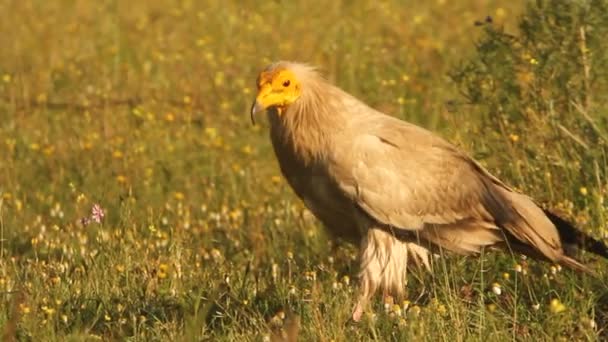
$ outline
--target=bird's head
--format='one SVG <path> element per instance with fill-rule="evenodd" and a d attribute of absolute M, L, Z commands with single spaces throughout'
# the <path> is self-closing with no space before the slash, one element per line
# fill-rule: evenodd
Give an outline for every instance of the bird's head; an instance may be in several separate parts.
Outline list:
<path fill-rule="evenodd" d="M 283 114 L 288 106 L 294 103 L 301 96 L 301 85 L 299 80 L 293 70 L 284 65 L 280 64 L 269 67 L 260 73 L 257 80 L 257 86 L 258 90 L 256 98 L 251 108 L 251 120 L 255 125 L 255 114 L 261 111 L 274 107 L 279 115 Z"/>

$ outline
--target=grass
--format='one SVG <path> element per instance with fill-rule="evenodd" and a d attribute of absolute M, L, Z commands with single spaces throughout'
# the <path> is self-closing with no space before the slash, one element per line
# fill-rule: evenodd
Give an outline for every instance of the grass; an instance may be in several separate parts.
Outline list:
<path fill-rule="evenodd" d="M 6 1 L 0 4 L 0 155 L 0 332 L 6 340 L 294 340 L 348 341 L 353 340 L 598 340 L 606 337 L 608 300 L 605 264 L 584 255 L 600 272 L 598 279 L 510 255 L 489 253 L 478 258 L 446 257 L 437 262 L 435 275 L 412 272 L 407 302 L 383 303 L 377 298 L 374 314 L 359 324 L 348 323 L 356 293 L 356 248 L 332 243 L 280 176 L 264 125 L 251 127 L 248 116 L 258 71 L 272 60 L 291 59 L 317 64 L 332 81 L 378 109 L 430 128 L 468 151 L 508 183 L 529 192 L 597 237 L 606 237 L 606 174 L 605 143 L 587 140 L 591 131 L 573 131 L 566 118 L 552 126 L 541 120 L 511 125 L 486 119 L 494 99 L 483 95 L 476 106 L 467 105 L 455 68 L 480 54 L 474 43 L 487 33 L 473 22 L 491 15 L 495 26 L 515 34 L 522 3 L 486 0 L 413 2 L 385 1 L 329 2 L 182 1 Z M 107 213 L 101 222 L 82 223 L 96 203 Z M 584 107 L 579 112 L 600 119 L 607 107 Z M 582 142 L 588 152 L 582 160 L 568 148 Z"/>

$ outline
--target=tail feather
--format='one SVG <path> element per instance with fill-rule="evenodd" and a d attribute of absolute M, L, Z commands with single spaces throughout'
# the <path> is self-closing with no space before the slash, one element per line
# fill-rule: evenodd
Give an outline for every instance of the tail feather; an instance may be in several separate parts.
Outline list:
<path fill-rule="evenodd" d="M 574 270 L 580 271 L 591 275 L 595 275 L 595 273 L 592 269 L 576 260 L 573 258 L 566 255 L 562 255 L 562 256 L 558 258 L 557 262 L 562 265 L 570 268 Z"/>
<path fill-rule="evenodd" d="M 543 210 L 547 216 L 553 223 L 557 229 L 563 244 L 568 244 L 577 246 L 579 248 L 603 257 L 608 259 L 608 246 L 602 242 L 590 236 L 574 227 L 572 224 L 558 216 L 547 210 Z"/>

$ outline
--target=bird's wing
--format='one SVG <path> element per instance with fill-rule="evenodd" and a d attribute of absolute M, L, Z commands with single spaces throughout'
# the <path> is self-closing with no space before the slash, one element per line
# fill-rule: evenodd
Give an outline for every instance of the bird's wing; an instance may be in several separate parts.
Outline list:
<path fill-rule="evenodd" d="M 473 164 L 448 143 L 426 131 L 413 125 L 388 117 L 376 117 L 365 125 L 354 125 L 353 135 L 348 140 L 348 145 L 333 157 L 331 171 L 340 187 L 351 198 L 369 215 L 380 222 L 396 227 L 414 230 L 421 229 L 425 223 L 434 224 L 448 224 L 473 217 L 490 218 L 491 216 L 485 206 L 496 205 L 488 193 L 486 185 Z"/>
<path fill-rule="evenodd" d="M 471 220 L 499 225 L 520 240 L 534 245 L 546 254 L 561 248 L 555 228 L 533 201 L 526 196 L 514 192 L 449 143 L 428 131 L 421 128 L 388 116 L 378 114 L 353 118 L 342 144 L 331 157 L 329 170 L 339 187 L 368 215 L 382 224 L 406 230 L 421 230 L 430 225 L 436 225 L 448 227 L 458 222 Z"/>

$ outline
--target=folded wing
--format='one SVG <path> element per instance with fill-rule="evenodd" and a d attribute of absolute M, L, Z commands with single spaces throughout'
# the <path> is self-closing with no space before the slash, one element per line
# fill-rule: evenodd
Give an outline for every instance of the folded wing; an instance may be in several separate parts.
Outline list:
<path fill-rule="evenodd" d="M 512 191 L 471 159 L 444 140 L 421 128 L 387 116 L 378 114 L 359 121 L 353 119 L 353 125 L 349 131 L 352 136 L 342 140 L 350 142 L 338 149 L 339 153 L 332 156 L 330 172 L 341 190 L 364 212 L 380 224 L 407 231 L 415 231 L 428 240 L 442 247 L 465 254 L 478 251 L 482 247 L 503 241 L 507 235 L 534 248 L 551 260 L 559 259 L 563 253 L 557 230 L 541 209 L 528 197 Z"/>

